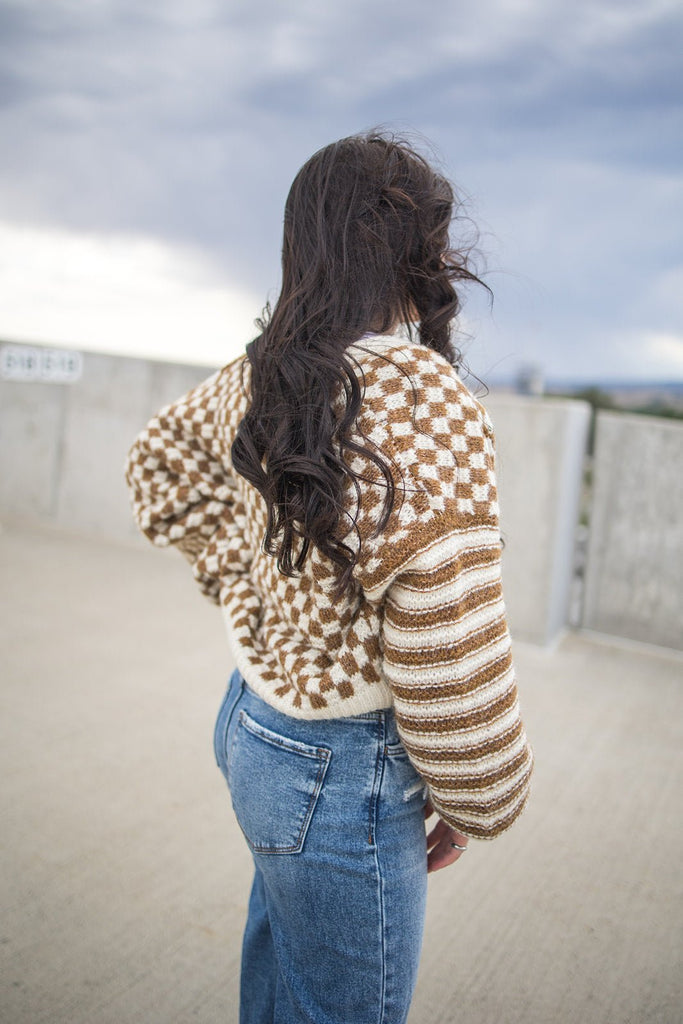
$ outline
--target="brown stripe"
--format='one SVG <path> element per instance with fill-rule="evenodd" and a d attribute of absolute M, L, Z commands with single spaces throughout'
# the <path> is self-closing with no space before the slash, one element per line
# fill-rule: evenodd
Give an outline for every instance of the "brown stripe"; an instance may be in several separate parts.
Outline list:
<path fill-rule="evenodd" d="M 439 667 L 456 666 L 471 654 L 481 651 L 483 645 L 481 637 L 490 631 L 495 631 L 498 637 L 506 636 L 507 628 L 506 618 L 502 613 L 492 621 L 469 632 L 447 644 L 426 646 L 413 649 L 408 649 L 385 643 L 385 663 L 389 670 L 386 674 L 391 675 L 390 667 L 423 669 L 429 667 Z"/>
<path fill-rule="evenodd" d="M 408 588 L 422 591 L 431 587 L 441 586 L 464 571 L 468 571 L 488 567 L 499 562 L 500 558 L 499 544 L 494 546 L 471 549 L 461 553 L 454 559 L 433 569 L 409 570 L 400 576 L 400 585 Z"/>
<path fill-rule="evenodd" d="M 452 791 L 456 792 L 477 791 L 502 782 L 516 774 L 524 763 L 530 760 L 530 750 L 526 748 L 507 763 L 492 771 L 479 775 L 472 775 L 444 777 L 440 775 L 433 775 L 423 761 L 420 761 L 420 772 L 428 782 L 440 791 Z"/>
<path fill-rule="evenodd" d="M 485 801 L 480 801 L 440 800 L 439 795 L 439 789 L 436 784 L 430 786 L 434 791 L 437 801 L 445 808 L 452 807 L 460 812 L 483 813 L 489 813 L 497 811 L 509 804 L 518 795 L 527 788 L 531 772 L 531 764 L 529 769 L 513 788 L 507 791 L 504 795 Z"/>
<path fill-rule="evenodd" d="M 397 574 L 402 564 L 423 553 L 436 543 L 444 540 L 444 534 L 449 533 L 454 526 L 462 530 L 474 530 L 488 527 L 498 529 L 498 517 L 483 508 L 472 513 L 462 512 L 457 509 L 449 509 L 446 514 L 434 513 L 433 519 L 419 527 L 422 543 L 415 545 L 414 538 L 407 538 L 399 544 L 388 549 L 380 565 L 373 572 L 361 573 L 359 578 L 365 590 L 373 590 L 389 581 Z M 421 494 L 411 496 L 411 502 L 419 512 L 419 499 Z M 385 533 L 390 536 L 390 523 Z"/>
<path fill-rule="evenodd" d="M 407 656 L 401 661 L 390 660 L 385 650 L 385 672 L 392 688 L 396 693 L 400 693 L 407 701 L 417 691 L 418 687 L 393 682 L 387 666 L 403 667 L 424 670 L 428 668 L 456 666 L 470 653 L 481 646 L 475 642 L 480 633 L 469 635 L 473 638 L 459 644 L 463 650 L 458 653 L 457 657 L 437 659 L 431 650 L 427 658 L 423 651 L 411 652 L 412 656 Z M 507 650 L 504 654 L 489 662 L 482 668 L 468 675 L 462 675 L 452 683 L 456 688 L 455 693 L 470 693 L 484 684 L 492 682 L 505 672 L 512 664 L 511 652 Z M 501 632 L 497 635 L 503 635 L 505 624 L 503 620 Z M 434 688 L 441 692 L 441 684 Z M 445 682 L 444 687 L 451 685 Z"/>
<path fill-rule="evenodd" d="M 440 808 L 436 808 L 441 817 L 453 827 L 474 838 L 485 839 L 490 839 L 494 838 L 506 830 L 520 815 L 527 801 L 528 793 L 519 804 L 512 808 L 508 814 L 496 819 L 493 823 L 486 825 L 469 822 L 465 819 L 459 818 L 456 813 L 450 813 Z"/>
<path fill-rule="evenodd" d="M 519 738 L 525 729 L 520 719 L 509 729 L 501 734 L 495 739 L 487 740 L 481 743 L 466 747 L 440 748 L 435 749 L 430 747 L 420 746 L 409 741 L 404 743 L 411 756 L 417 761 L 427 761 L 433 763 L 459 763 L 479 760 L 508 746 L 512 746 Z"/>
<path fill-rule="evenodd" d="M 491 604 L 502 597 L 502 586 L 500 580 L 471 589 L 465 594 L 451 602 L 424 609 L 413 609 L 397 606 L 394 602 L 385 609 L 386 620 L 398 629 L 423 628 L 457 621 L 466 614 L 480 606 Z M 457 608 L 457 614 L 453 613 Z"/>
<path fill-rule="evenodd" d="M 517 693 L 516 688 L 513 684 L 509 691 L 484 708 L 461 714 L 445 717 L 431 716 L 425 719 L 412 718 L 401 713 L 396 713 L 396 721 L 399 726 L 416 733 L 428 733 L 441 734 L 468 730 L 492 721 L 499 717 L 514 706 L 517 700 Z"/>
<path fill-rule="evenodd" d="M 507 625 L 504 613 L 502 613 L 493 620 L 461 636 L 455 636 L 450 642 L 439 644 L 431 643 L 426 636 L 422 645 L 418 647 L 405 647 L 385 641 L 385 652 L 386 664 L 397 667 L 421 667 L 454 664 L 463 660 L 469 655 L 505 636 L 507 632 Z"/>

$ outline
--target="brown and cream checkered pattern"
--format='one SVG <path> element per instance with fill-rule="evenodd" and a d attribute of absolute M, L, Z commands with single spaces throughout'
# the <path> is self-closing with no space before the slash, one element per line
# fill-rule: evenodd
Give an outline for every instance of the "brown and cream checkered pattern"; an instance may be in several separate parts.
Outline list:
<path fill-rule="evenodd" d="M 409 753 L 429 784 L 439 813 L 469 835 L 491 835 L 508 825 L 524 804 L 531 760 L 519 722 L 499 578 L 499 545 L 493 433 L 489 418 L 446 361 L 432 351 L 392 336 L 367 338 L 349 350 L 365 392 L 354 439 L 373 446 L 391 466 L 397 493 L 386 529 L 376 533 L 385 493 L 383 481 L 372 461 L 354 454 L 349 465 L 366 479 L 359 508 L 353 484 L 347 489 L 347 523 L 357 520 L 344 539 L 360 553 L 352 589 L 342 598 L 334 599 L 335 568 L 314 549 L 297 579 L 283 577 L 262 547 L 268 511 L 260 494 L 231 468 L 230 448 L 248 401 L 248 362 L 240 358 L 156 415 L 131 448 L 127 472 L 135 514 L 142 530 L 157 546 L 175 545 L 185 554 L 204 593 L 221 604 L 237 666 L 261 697 L 288 714 L 310 718 L 355 715 L 395 704 L 400 728 Z M 466 801 L 456 794 L 467 768 Z"/>
<path fill-rule="evenodd" d="M 350 351 L 359 360 L 365 382 L 367 400 L 358 421 L 359 429 L 384 457 L 391 461 L 399 497 L 384 535 L 373 540 L 372 536 L 382 505 L 383 491 L 380 483 L 367 488 L 357 522 L 362 540 L 360 578 L 366 593 L 379 594 L 405 563 L 424 545 L 429 545 L 446 531 L 472 523 L 487 523 L 497 528 L 498 516 L 493 429 L 485 409 L 471 396 L 446 360 L 423 346 L 408 346 L 393 337 L 383 339 L 384 345 L 361 343 Z M 350 463 L 354 470 L 375 481 L 379 474 L 371 462 L 356 456 Z"/>

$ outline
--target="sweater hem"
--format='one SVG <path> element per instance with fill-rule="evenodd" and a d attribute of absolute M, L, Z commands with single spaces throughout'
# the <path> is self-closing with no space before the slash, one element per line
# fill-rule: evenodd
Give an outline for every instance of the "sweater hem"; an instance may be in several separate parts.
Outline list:
<path fill-rule="evenodd" d="M 293 683 L 286 694 L 281 696 L 274 691 L 289 682 L 284 675 L 276 680 L 264 680 L 258 665 L 253 664 L 246 648 L 236 639 L 229 619 L 223 607 L 225 625 L 227 630 L 229 646 L 237 668 L 250 688 L 263 700 L 276 710 L 293 718 L 309 720 L 319 720 L 348 718 L 393 708 L 393 697 L 388 684 L 377 684 L 343 699 L 334 690 L 330 692 L 330 703 L 323 707 L 296 706 L 294 702 L 295 695 L 300 694 L 302 703 L 306 703 L 306 694 L 300 692 Z"/>

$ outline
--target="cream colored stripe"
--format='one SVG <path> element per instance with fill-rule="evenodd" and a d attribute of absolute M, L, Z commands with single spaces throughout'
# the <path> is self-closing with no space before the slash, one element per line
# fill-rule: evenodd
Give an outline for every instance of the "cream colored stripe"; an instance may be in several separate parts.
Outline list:
<path fill-rule="evenodd" d="M 406 643 L 410 643 L 409 637 L 424 635 L 438 629 L 456 639 L 461 640 L 463 636 L 483 628 L 488 624 L 498 621 L 500 617 L 505 615 L 505 604 L 500 586 L 488 587 L 488 593 L 475 591 L 472 596 L 479 599 L 470 608 L 466 607 L 467 597 L 463 600 L 463 604 L 455 608 L 461 612 L 453 616 L 454 620 L 429 627 L 426 622 L 429 612 L 438 609 L 426 609 L 415 626 L 403 626 L 397 623 L 391 613 L 385 616 L 383 626 L 385 637 L 396 636 L 395 645 L 399 647 Z M 401 608 L 402 612 L 410 616 L 411 608 Z M 430 646 L 435 642 L 432 636 L 428 642 Z M 442 642 L 449 642 L 446 636 Z"/>
<path fill-rule="evenodd" d="M 483 743 L 471 743 L 466 739 L 457 737 L 457 743 L 453 743 L 453 736 L 449 735 L 447 745 L 442 749 L 436 748 L 432 742 L 421 743 L 419 738 L 411 737 L 409 746 L 416 756 L 425 758 L 431 761 L 441 760 L 448 763 L 455 762 L 461 759 L 479 761 L 495 753 L 503 746 L 510 746 L 517 742 L 517 737 L 525 731 L 521 719 L 517 717 L 512 722 L 508 728 L 499 732 L 495 737 L 486 739 Z M 401 737 L 405 730 L 401 726 Z"/>
<path fill-rule="evenodd" d="M 426 751 L 433 745 L 433 735 L 440 735 L 442 749 L 453 752 L 453 759 L 466 759 L 468 751 L 472 752 L 472 757 L 477 759 L 477 746 L 485 743 L 489 751 L 505 749 L 511 742 L 507 727 L 511 721 L 517 721 L 517 708 L 509 701 L 502 700 L 500 708 L 488 708 L 483 715 L 474 714 L 471 723 L 443 718 L 434 724 L 434 729 L 426 728 L 427 724 L 414 719 L 409 720 L 399 715 L 399 723 L 404 744 L 409 751 L 413 745 L 413 738 L 420 753 L 415 755 L 427 759 Z M 428 735 L 430 740 L 425 742 Z"/>
<path fill-rule="evenodd" d="M 437 661 L 432 651 L 408 651 L 399 662 L 385 658 L 384 669 L 386 677 L 391 681 L 398 697 L 418 686 L 438 688 L 447 692 L 456 688 L 463 696 L 472 689 L 481 687 L 486 681 L 491 682 L 507 668 L 503 661 L 505 653 L 510 661 L 508 634 L 498 636 L 482 637 L 461 653 L 457 660 L 447 660 L 442 651 L 437 652 L 443 656 Z M 446 665 L 451 670 L 444 675 L 441 671 Z M 390 652 L 397 657 L 400 653 Z"/>
<path fill-rule="evenodd" d="M 409 592 L 422 590 L 440 586 L 456 573 L 461 574 L 472 571 L 486 571 L 490 565 L 500 566 L 500 556 L 499 551 L 492 548 L 471 550 L 466 548 L 459 553 L 449 557 L 427 571 L 406 571 L 397 576 L 396 581 Z"/>
<path fill-rule="evenodd" d="M 521 770 L 515 773 L 507 785 L 488 787 L 482 790 L 458 790 L 442 787 L 429 780 L 430 789 L 443 804 L 450 803 L 457 806 L 484 811 L 497 815 L 507 803 L 516 799 L 520 792 L 524 789 L 530 775 L 532 764 L 530 759 L 524 761 Z"/>
<path fill-rule="evenodd" d="M 440 802 L 434 797 L 432 802 L 439 815 L 452 823 L 459 830 L 472 837 L 485 839 L 495 837 L 508 828 L 518 816 L 525 803 L 528 791 L 525 785 L 518 794 L 512 794 L 509 800 L 499 807 L 487 808 L 453 804 L 446 801 Z"/>
<path fill-rule="evenodd" d="M 403 562 L 399 558 L 394 565 L 393 560 L 382 567 L 381 559 L 373 570 L 367 570 L 367 580 L 365 586 L 366 595 L 371 601 L 380 598 L 391 583 L 396 578 L 410 566 L 415 566 L 419 558 L 427 557 L 429 552 L 436 547 L 444 543 L 444 540 L 467 532 L 467 530 L 452 530 L 436 540 L 425 543 L 413 558 Z M 495 534 L 496 530 L 490 527 L 481 527 L 482 531 L 487 529 Z M 436 562 L 440 563 L 445 559 L 440 555 Z"/>
<path fill-rule="evenodd" d="M 432 651 L 436 648 L 448 648 L 454 644 L 461 645 L 466 641 L 467 637 L 505 618 L 505 607 L 502 597 L 499 592 L 490 601 L 478 605 L 468 612 L 457 617 L 453 621 L 433 626 L 423 622 L 412 627 L 399 626 L 393 622 L 390 616 L 386 616 L 384 622 L 384 632 L 385 644 L 399 650 L 410 651 L 423 649 Z"/>
<path fill-rule="evenodd" d="M 447 718 L 440 719 L 433 730 L 424 731 L 425 723 L 421 723 L 422 728 L 417 728 L 417 720 L 402 719 L 400 723 L 402 737 L 407 749 L 411 747 L 414 741 L 416 746 L 423 750 L 431 748 L 459 751 L 463 757 L 466 752 L 474 749 L 473 756 L 476 760 L 476 748 L 482 744 L 501 749 L 506 748 L 510 742 L 507 736 L 509 727 L 518 721 L 518 707 L 514 705 L 509 707 L 502 706 L 501 710 L 489 709 L 490 717 L 475 721 L 471 725 L 449 722 Z"/>
<path fill-rule="evenodd" d="M 455 529 L 433 542 L 430 546 L 423 549 L 402 567 L 402 571 L 408 572 L 415 571 L 430 571 L 459 556 L 466 551 L 473 552 L 499 547 L 500 543 L 500 533 L 489 525 L 483 525 L 478 528 L 471 528 Z"/>
<path fill-rule="evenodd" d="M 420 589 L 405 585 L 400 576 L 387 591 L 386 603 L 388 607 L 421 610 L 437 606 L 456 603 L 473 588 L 500 582 L 500 563 L 491 563 L 481 567 L 475 567 L 459 570 L 457 566 L 453 566 L 453 574 L 451 578 L 432 586 L 427 575 Z"/>
<path fill-rule="evenodd" d="M 451 819 L 465 834 L 481 838 L 492 838 L 508 828 L 518 816 L 521 809 L 525 804 L 528 794 L 528 789 L 525 785 L 518 793 L 512 794 L 509 800 L 503 806 L 491 809 L 466 807 L 444 800 L 433 799 L 434 808 L 442 817 Z"/>
<path fill-rule="evenodd" d="M 503 797 L 518 786 L 532 772 L 533 760 L 530 754 L 523 750 L 517 753 L 516 758 L 508 757 L 498 763 L 491 774 L 479 781 L 469 773 L 461 778 L 454 776 L 445 777 L 434 773 L 429 764 L 421 764 L 415 761 L 415 767 L 433 790 L 445 798 L 473 800 L 484 798 L 490 793 L 495 797 Z"/>
<path fill-rule="evenodd" d="M 429 780 L 430 791 L 443 806 L 451 806 L 469 814 L 477 812 L 490 815 L 493 820 L 499 818 L 501 813 L 505 813 L 506 806 L 517 801 L 521 793 L 526 787 L 530 772 L 530 765 L 526 764 L 523 771 L 510 780 L 510 784 L 502 787 L 495 786 L 482 791 L 467 790 L 455 791 L 441 788 Z"/>
<path fill-rule="evenodd" d="M 491 823 L 475 823 L 463 818 L 459 815 L 451 816 L 452 824 L 469 837 L 484 840 L 491 840 L 508 829 L 518 817 L 526 801 L 526 796 L 504 816 Z M 441 813 L 440 809 L 436 808 Z"/>
<path fill-rule="evenodd" d="M 498 632 L 491 627 L 504 626 L 504 616 L 500 613 L 497 618 L 490 619 L 481 616 L 471 624 L 475 627 L 460 635 L 450 633 L 446 643 L 437 645 L 434 640 L 430 646 L 426 634 L 422 634 L 426 641 L 412 647 L 391 643 L 385 636 L 384 669 L 388 676 L 397 681 L 406 682 L 406 672 L 412 675 L 419 670 L 427 671 L 443 681 L 445 677 L 441 670 L 450 666 L 451 673 L 459 680 L 463 680 L 471 674 L 471 662 L 477 658 L 480 665 L 492 659 L 488 649 L 503 643 L 509 647 L 509 635 L 506 631 L 488 640 L 483 633 L 490 631 Z"/>
<path fill-rule="evenodd" d="M 485 651 L 475 651 L 466 664 L 466 671 L 451 674 L 440 680 L 435 679 L 429 666 L 416 666 L 411 674 L 399 682 L 391 672 L 384 675 L 391 684 L 397 706 L 409 708 L 419 705 L 423 707 L 428 701 L 469 700 L 474 693 L 486 696 L 502 679 L 510 686 L 514 685 L 514 672 L 508 648 L 502 640 Z"/>
<path fill-rule="evenodd" d="M 437 608 L 460 604 L 466 601 L 470 594 L 488 588 L 501 587 L 501 575 L 499 566 L 488 566 L 484 569 L 470 569 L 465 572 L 461 572 L 431 590 L 411 591 L 395 585 L 387 592 L 387 609 L 388 613 L 408 611 L 430 611 Z"/>
<path fill-rule="evenodd" d="M 492 660 L 487 646 L 472 654 L 469 659 L 461 658 L 439 661 L 426 660 L 418 665 L 401 665 L 389 662 L 385 655 L 384 674 L 389 681 L 398 685 L 409 686 L 415 685 L 416 679 L 424 680 L 425 685 L 441 685 L 456 682 L 464 687 L 471 679 L 474 674 Z M 509 637 L 507 633 L 497 642 L 509 644 Z"/>
<path fill-rule="evenodd" d="M 461 776 L 471 776 L 477 774 L 487 774 L 503 766 L 507 762 L 512 760 L 523 752 L 527 746 L 526 735 L 522 734 L 516 740 L 484 758 L 450 763 L 430 760 L 422 755 L 416 755 L 411 750 L 411 759 L 414 765 L 423 773 L 434 779 L 451 779 L 456 780 Z"/>
<path fill-rule="evenodd" d="M 499 680 L 509 676 L 509 685 L 513 685 L 512 664 L 508 651 L 497 648 L 497 658 L 479 662 L 471 661 L 471 671 L 464 675 L 450 673 L 439 680 L 428 668 L 415 667 L 412 673 L 404 673 L 401 682 L 386 672 L 384 674 L 391 687 L 397 707 L 405 707 L 407 713 L 411 713 L 411 709 L 421 706 L 424 710 L 424 716 L 429 717 L 426 703 L 431 700 L 437 705 L 440 701 L 457 700 L 461 702 L 470 698 L 474 694 L 480 694 L 486 697 L 493 687 L 498 685 Z"/>
<path fill-rule="evenodd" d="M 491 765 L 498 765 L 509 757 L 511 751 L 519 751 L 520 739 L 501 725 L 489 722 L 481 723 L 469 729 L 444 730 L 440 737 L 442 746 L 434 747 L 435 741 L 431 736 L 429 742 L 425 742 L 425 733 L 414 733 L 403 719 L 401 733 L 402 741 L 414 762 L 427 768 L 430 773 L 449 778 L 455 772 L 462 774 L 464 765 L 485 764 L 491 771 Z M 412 741 L 415 737 L 415 747 Z"/>
<path fill-rule="evenodd" d="M 528 789 L 528 783 L 530 775 L 530 765 L 527 770 L 517 781 L 516 785 L 506 792 L 497 794 L 494 800 L 489 801 L 481 800 L 470 800 L 467 795 L 449 792 L 430 785 L 430 791 L 435 808 L 442 807 L 454 817 L 465 818 L 471 822 L 487 822 L 492 826 L 504 819 L 508 813 L 508 808 L 524 803 Z"/>
<path fill-rule="evenodd" d="M 421 636 L 413 631 L 392 631 L 391 642 L 388 636 L 384 637 L 385 653 L 385 662 L 391 672 L 392 665 L 399 669 L 409 667 L 426 669 L 447 662 L 455 665 L 454 671 L 458 676 L 463 669 L 456 667 L 466 660 L 479 654 L 486 656 L 486 650 L 503 639 L 510 643 L 504 614 L 500 613 L 497 617 L 480 617 L 472 623 L 474 627 L 467 632 L 459 633 L 451 628 L 446 634 L 444 640 L 437 640 L 437 633 L 441 633 L 445 627 L 437 626 L 422 632 Z"/>
<path fill-rule="evenodd" d="M 527 770 L 516 779 L 515 784 L 500 792 L 493 792 L 484 794 L 456 793 L 443 790 L 430 786 L 432 793 L 443 807 L 452 807 L 454 813 L 464 813 L 469 816 L 486 815 L 491 822 L 496 821 L 506 814 L 506 809 L 510 806 L 518 803 L 528 788 L 528 782 L 531 766 L 527 765 Z"/>
<path fill-rule="evenodd" d="M 394 696 L 395 703 L 401 714 L 417 720 L 437 715 L 447 716 L 458 713 L 464 713 L 483 707 L 510 690 L 516 684 L 512 667 L 490 682 L 466 694 L 454 693 L 450 696 L 443 696 L 428 698 L 421 696 L 419 683 L 415 685 L 409 698 Z"/>
<path fill-rule="evenodd" d="M 417 747 L 439 750 L 457 749 L 463 751 L 489 741 L 500 738 L 519 721 L 519 708 L 517 702 L 511 708 L 483 723 L 475 725 L 468 729 L 449 729 L 447 720 L 442 721 L 442 731 L 418 732 L 410 728 L 409 720 L 400 725 L 400 734 L 407 748 L 414 742 Z"/>

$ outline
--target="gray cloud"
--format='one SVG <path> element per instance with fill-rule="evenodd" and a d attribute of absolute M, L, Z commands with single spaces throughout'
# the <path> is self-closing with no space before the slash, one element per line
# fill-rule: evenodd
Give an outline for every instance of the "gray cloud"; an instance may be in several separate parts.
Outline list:
<path fill-rule="evenodd" d="M 529 337 L 536 330 L 555 338 L 557 371 L 575 366 L 583 338 L 605 337 L 632 315 L 640 327 L 683 333 L 670 312 L 665 324 L 654 301 L 644 308 L 642 298 L 681 258 L 671 225 L 680 208 L 682 111 L 679 69 L 683 15 L 679 5 L 658 0 L 636 3 L 487 0 L 478 4 L 349 0 L 343 7 L 303 0 L 283 6 L 274 0 L 226 4 L 189 0 L 83 3 L 0 2 L 0 138 L 0 215 L 6 220 L 100 232 L 135 232 L 204 247 L 231 278 L 264 292 L 276 282 L 282 204 L 292 175 L 313 149 L 341 135 L 382 121 L 412 126 L 433 139 L 447 167 L 475 197 L 475 211 L 491 231 L 492 263 L 506 270 L 498 276 L 499 316 L 507 315 L 525 350 L 534 349 Z"/>

